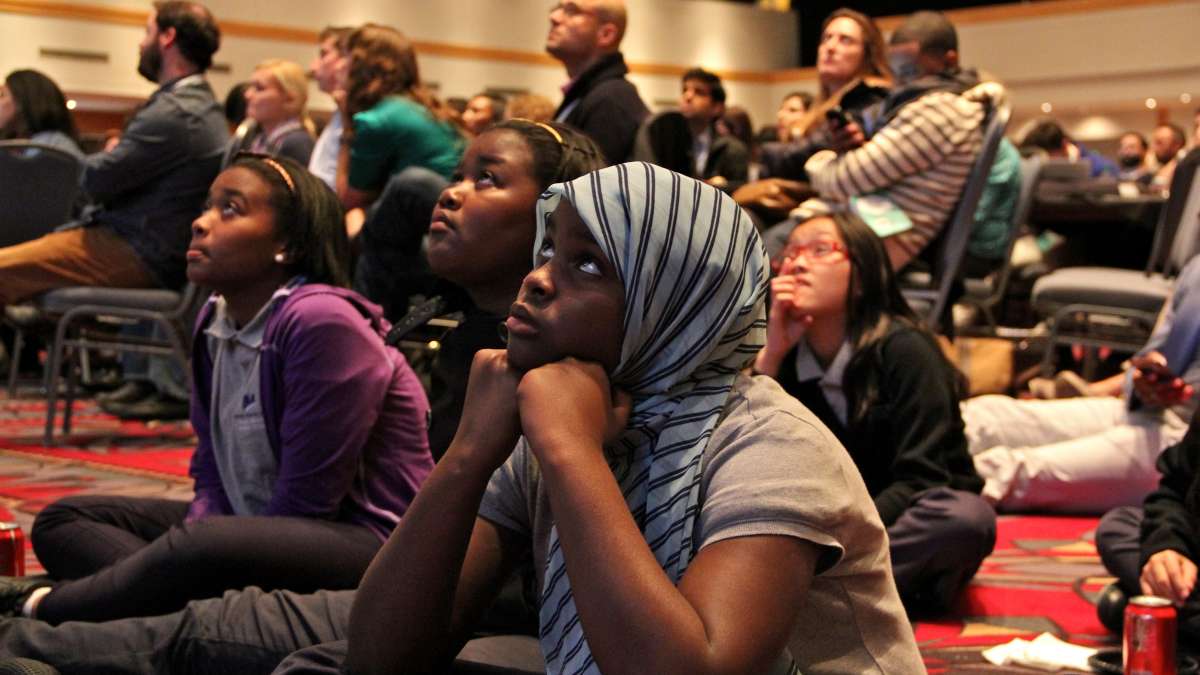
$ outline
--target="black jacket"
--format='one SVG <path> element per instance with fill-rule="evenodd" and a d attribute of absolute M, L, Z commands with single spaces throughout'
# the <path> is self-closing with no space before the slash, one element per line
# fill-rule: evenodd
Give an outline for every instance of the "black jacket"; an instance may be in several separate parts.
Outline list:
<path fill-rule="evenodd" d="M 1141 555 L 1140 568 L 1155 553 L 1165 550 L 1175 550 L 1194 560 L 1200 560 L 1200 422 L 1200 411 L 1196 412 L 1182 441 L 1164 450 L 1157 461 L 1157 467 L 1162 475 L 1159 487 L 1144 500 L 1144 516 L 1141 528 Z"/>
<path fill-rule="evenodd" d="M 1182 441 L 1165 449 L 1158 459 L 1157 466 L 1162 475 L 1159 487 L 1144 500 L 1144 514 L 1141 525 L 1139 569 L 1143 568 L 1150 557 L 1163 550 L 1174 550 L 1184 555 L 1194 562 L 1200 563 L 1200 411 L 1196 412 Z M 1180 644 L 1200 644 L 1200 588 L 1196 588 L 1179 611 Z"/>
<path fill-rule="evenodd" d="M 976 472 L 967 448 L 954 373 L 937 348 L 928 337 L 909 327 L 895 325 L 878 345 L 879 383 L 878 399 L 859 423 L 846 427 L 838 419 L 826 401 L 817 381 L 798 382 L 794 366 L 795 349 L 786 357 L 778 378 L 780 385 L 816 414 L 846 447 L 860 472 L 885 526 L 892 524 L 909 505 L 916 494 L 927 489 L 944 486 L 975 493 L 981 492 L 983 482 Z M 854 400 L 848 393 L 849 418 L 853 418 Z"/>
<path fill-rule="evenodd" d="M 750 157 L 749 149 L 739 140 L 731 136 L 720 135 L 713 133 L 713 139 L 701 178 L 706 180 L 719 176 L 725 178 L 729 186 L 733 189 L 747 182 Z"/>
<path fill-rule="evenodd" d="M 629 71 L 620 52 L 603 56 L 579 76 L 567 91 L 554 119 L 567 124 L 591 137 L 604 153 L 610 164 L 625 162 L 631 155 L 636 134 L 641 123 L 649 114 L 634 85 L 624 77 Z"/>
<path fill-rule="evenodd" d="M 228 137 L 225 117 L 207 81 L 195 74 L 163 85 L 138 109 L 123 130 L 120 142 L 112 151 L 90 155 L 85 161 L 82 186 L 96 205 L 83 217 L 86 223 L 109 227 L 132 247 L 146 267 L 163 287 L 178 288 L 186 284 L 184 256 L 191 237 L 191 223 L 200 213 L 210 185 L 219 172 Z"/>

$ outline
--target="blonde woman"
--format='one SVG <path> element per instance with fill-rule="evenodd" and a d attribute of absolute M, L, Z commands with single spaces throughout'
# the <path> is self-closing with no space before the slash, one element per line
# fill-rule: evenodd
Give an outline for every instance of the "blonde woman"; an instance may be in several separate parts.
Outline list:
<path fill-rule="evenodd" d="M 308 84 L 304 69 L 296 63 L 280 59 L 271 59 L 257 65 L 245 91 L 247 106 L 247 120 L 252 122 L 245 133 L 241 128 L 234 141 L 240 150 L 290 158 L 306 166 L 315 143 L 315 128 L 306 111 Z"/>

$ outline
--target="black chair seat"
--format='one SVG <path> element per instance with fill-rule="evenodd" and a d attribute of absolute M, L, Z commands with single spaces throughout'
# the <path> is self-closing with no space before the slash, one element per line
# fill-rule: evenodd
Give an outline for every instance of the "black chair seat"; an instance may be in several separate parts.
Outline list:
<path fill-rule="evenodd" d="M 69 287 L 46 292 L 36 302 L 37 307 L 44 312 L 52 314 L 61 314 L 74 307 L 85 305 L 100 305 L 116 309 L 120 308 L 151 311 L 169 311 L 179 306 L 181 298 L 180 292 L 162 289 L 137 289 L 94 287 Z"/>
<path fill-rule="evenodd" d="M 1036 310 L 1043 315 L 1052 315 L 1059 309 L 1067 305 L 1078 304 L 1123 308 L 1153 314 L 1157 313 L 1171 293 L 1173 281 L 1159 274 L 1147 275 L 1144 271 L 1099 267 L 1074 267 L 1061 269 L 1039 279 L 1033 286 L 1031 299 Z"/>

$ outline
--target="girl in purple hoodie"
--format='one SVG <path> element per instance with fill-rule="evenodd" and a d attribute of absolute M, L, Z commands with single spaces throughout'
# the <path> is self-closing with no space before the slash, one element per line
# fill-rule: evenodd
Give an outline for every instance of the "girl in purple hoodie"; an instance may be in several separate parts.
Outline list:
<path fill-rule="evenodd" d="M 0 609 L 57 623 L 69 620 L 93 621 L 160 614 L 180 609 L 187 601 L 253 585 L 304 591 L 355 587 L 372 556 L 399 520 L 433 465 L 427 442 L 428 401 L 416 376 L 398 351 L 383 342 L 389 326 L 377 307 L 346 288 L 348 248 L 339 202 L 327 186 L 289 159 L 242 155 L 212 183 L 204 212 L 194 221 L 187 259 L 188 280 L 214 292 L 200 313 L 193 337 L 191 418 L 198 440 L 191 467 L 196 497 L 190 502 L 134 497 L 83 496 L 62 499 L 41 512 L 30 535 L 35 550 L 50 578 L 0 579 Z"/>

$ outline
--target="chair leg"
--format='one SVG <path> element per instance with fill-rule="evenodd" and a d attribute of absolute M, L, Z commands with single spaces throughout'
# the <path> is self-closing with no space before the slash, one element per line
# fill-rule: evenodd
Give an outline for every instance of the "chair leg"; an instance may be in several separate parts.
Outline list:
<path fill-rule="evenodd" d="M 8 381 L 8 395 L 10 399 L 15 398 L 17 394 L 17 382 L 19 371 L 19 366 L 24 347 L 24 333 L 22 329 L 18 327 L 14 329 L 14 337 Z"/>
<path fill-rule="evenodd" d="M 1040 365 L 1040 369 L 1042 377 L 1053 377 L 1055 361 L 1054 355 L 1058 345 L 1058 339 L 1057 322 L 1052 320 L 1051 325 L 1050 332 Z"/>
<path fill-rule="evenodd" d="M 186 328 L 181 326 L 177 327 L 168 322 L 163 325 L 175 357 L 185 376 L 185 381 L 188 391 L 191 392 L 191 378 L 192 374 L 190 360 L 190 356 L 185 335 Z"/>
<path fill-rule="evenodd" d="M 57 384 L 65 350 L 64 344 L 70 319 L 69 317 L 63 317 L 57 324 L 54 340 L 49 350 L 45 374 L 46 386 L 47 414 L 44 436 L 44 445 L 53 446 L 54 428 L 57 399 Z"/>
<path fill-rule="evenodd" d="M 71 431 L 73 412 L 73 406 L 76 396 L 78 375 L 77 368 L 81 367 L 79 363 L 81 357 L 87 352 L 79 346 L 71 350 L 70 354 L 65 360 L 67 371 L 67 383 L 64 401 L 64 407 L 62 429 L 64 437 L 69 435 Z"/>

